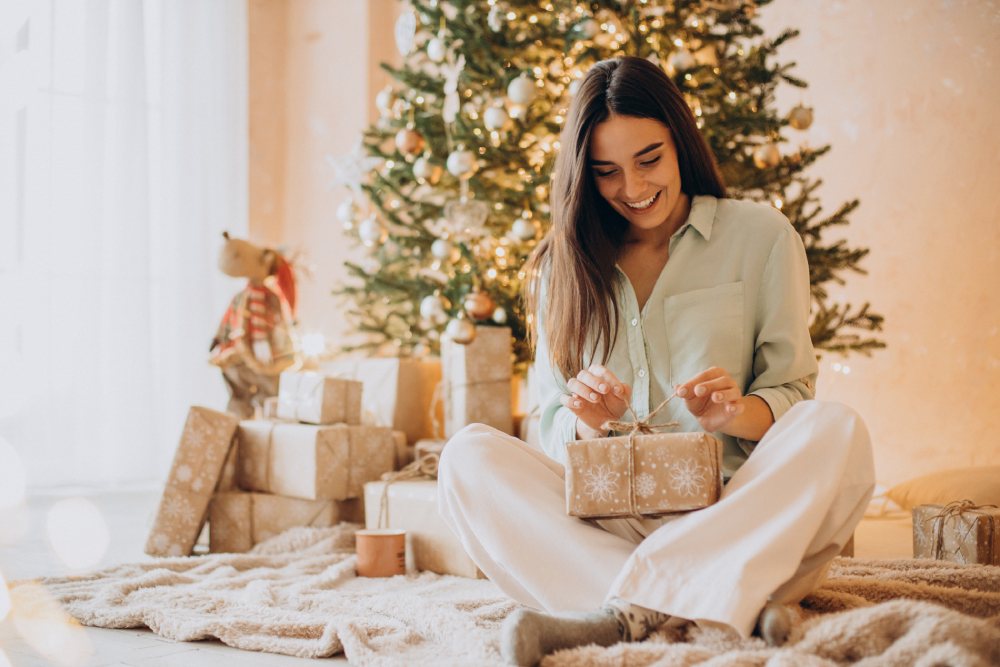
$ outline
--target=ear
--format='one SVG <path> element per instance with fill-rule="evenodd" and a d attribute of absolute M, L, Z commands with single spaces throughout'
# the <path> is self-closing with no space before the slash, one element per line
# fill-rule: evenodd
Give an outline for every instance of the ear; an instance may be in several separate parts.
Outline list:
<path fill-rule="evenodd" d="M 262 249 L 260 256 L 261 265 L 265 267 L 267 275 L 273 275 L 276 267 L 276 253 L 270 249 Z"/>

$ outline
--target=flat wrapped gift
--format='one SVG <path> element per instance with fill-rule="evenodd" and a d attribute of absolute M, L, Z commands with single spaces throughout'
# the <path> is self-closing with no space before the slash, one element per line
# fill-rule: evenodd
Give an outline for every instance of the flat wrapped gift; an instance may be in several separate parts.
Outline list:
<path fill-rule="evenodd" d="M 607 437 L 566 443 L 569 464 L 565 479 L 567 514 L 583 518 L 603 518 L 633 516 L 656 516 L 700 509 L 717 502 L 723 487 L 721 463 L 723 443 L 708 433 L 651 433 L 628 436 Z"/>
<path fill-rule="evenodd" d="M 386 427 L 405 432 L 408 443 L 413 443 L 422 438 L 432 437 L 434 430 L 432 414 L 435 390 L 441 378 L 441 362 L 437 359 L 385 358 L 370 358 L 366 359 L 343 359 L 321 363 L 321 370 L 328 374 L 359 381 L 363 384 L 362 407 L 362 423 Z"/>
<path fill-rule="evenodd" d="M 277 413 L 279 418 L 314 424 L 332 424 L 336 423 L 361 424 L 362 383 L 353 380 L 340 378 L 317 372 L 286 371 L 280 374 Z"/>
<path fill-rule="evenodd" d="M 156 556 L 185 556 L 190 554 L 201 532 L 212 495 L 218 483 L 237 430 L 238 418 L 229 414 L 195 406 L 190 408 L 151 532 L 146 543 L 145 553 Z"/>
<path fill-rule="evenodd" d="M 437 507 L 437 481 L 430 479 L 393 481 L 389 486 L 386 499 L 387 522 L 384 518 L 381 528 L 406 529 L 408 570 L 428 571 L 472 578 L 482 577 L 477 567 L 439 515 Z M 379 516 L 383 491 L 387 482 L 379 481 L 365 484 L 365 499 L 366 527 L 370 529 L 379 528 Z"/>
<path fill-rule="evenodd" d="M 382 474 L 393 470 L 396 457 L 396 441 L 391 430 L 382 427 L 338 424 L 322 426 L 279 421 L 245 420 L 239 424 L 239 486 L 246 490 L 272 493 L 304 499 L 329 499 L 338 500 L 361 497 L 365 482 L 379 479 Z"/>
<path fill-rule="evenodd" d="M 915 558 L 929 558 L 967 564 L 1000 565 L 1000 508 L 990 505 L 977 505 L 971 501 L 965 500 L 942 505 L 920 505 L 912 509 L 913 523 L 913 553 Z"/>
<path fill-rule="evenodd" d="M 512 345 L 511 330 L 506 327 L 493 327 L 477 326 L 475 339 L 469 344 L 459 344 L 446 337 L 441 346 L 444 393 L 444 435 L 449 438 L 469 424 L 478 423 L 486 424 L 506 433 L 513 433 L 512 386 Z"/>
<path fill-rule="evenodd" d="M 209 513 L 209 551 L 245 553 L 258 543 L 292 528 L 301 526 L 328 527 L 337 524 L 341 518 L 338 503 L 331 500 L 307 500 L 276 495 L 253 493 L 229 492 L 216 494 L 212 500 Z"/>

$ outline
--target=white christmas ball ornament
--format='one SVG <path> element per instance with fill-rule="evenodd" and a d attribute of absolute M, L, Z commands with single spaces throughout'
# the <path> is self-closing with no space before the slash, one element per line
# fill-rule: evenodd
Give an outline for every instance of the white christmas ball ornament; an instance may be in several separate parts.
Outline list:
<path fill-rule="evenodd" d="M 475 325 L 470 321 L 464 318 L 455 318 L 448 322 L 446 329 L 446 335 L 455 342 L 461 344 L 469 344 L 475 339 L 476 335 Z"/>
<path fill-rule="evenodd" d="M 441 297 L 437 295 L 428 295 L 421 300 L 419 310 L 422 318 L 436 324 L 440 324 L 447 320 L 447 315 L 445 311 L 445 307 Z"/>
<path fill-rule="evenodd" d="M 506 310 L 502 307 L 497 307 L 492 316 L 493 321 L 497 324 L 500 325 L 506 324 L 508 318 Z"/>
<path fill-rule="evenodd" d="M 358 233 L 359 237 L 364 244 L 368 246 L 372 246 L 383 241 L 385 232 L 382 226 L 374 216 L 370 216 L 362 221 L 358 227 Z"/>
<path fill-rule="evenodd" d="M 513 223 L 511 230 L 512 234 L 518 239 L 523 241 L 527 241 L 535 238 L 537 230 L 530 220 L 519 218 Z"/>
<path fill-rule="evenodd" d="M 431 252 L 434 257 L 440 260 L 450 259 L 452 252 L 452 245 L 447 241 L 443 239 L 436 239 L 431 246 Z"/>
<path fill-rule="evenodd" d="M 677 51 L 671 56 L 669 61 L 674 70 L 679 72 L 683 72 L 693 68 L 697 65 L 697 61 L 691 52 L 682 48 Z"/>
<path fill-rule="evenodd" d="M 504 11 L 498 5 L 494 5 L 490 10 L 487 18 L 487 22 L 491 30 L 498 33 L 504 28 Z"/>
<path fill-rule="evenodd" d="M 442 39 L 435 37 L 428 41 L 426 47 L 427 54 L 430 59 L 435 62 L 441 62 L 445 59 L 447 52 L 447 47 Z"/>
<path fill-rule="evenodd" d="M 468 150 L 457 150 L 448 155 L 447 162 L 447 169 L 453 175 L 459 178 L 466 178 L 475 173 L 478 169 L 478 161 L 474 153 Z"/>
<path fill-rule="evenodd" d="M 380 91 L 376 96 L 375 101 L 376 106 L 382 115 L 390 115 L 393 110 L 393 106 L 396 101 L 396 97 L 395 92 L 391 86 L 387 86 Z"/>
<path fill-rule="evenodd" d="M 396 22 L 394 31 L 397 48 L 401 56 L 405 57 L 413 50 L 415 39 L 417 24 L 417 17 L 413 10 L 410 9 L 401 13 Z"/>
<path fill-rule="evenodd" d="M 511 81 L 507 89 L 507 95 L 514 104 L 528 105 L 534 100 L 537 95 L 537 88 L 533 79 L 525 75 L 522 75 Z"/>
<path fill-rule="evenodd" d="M 506 111 L 500 107 L 490 107 L 484 112 L 483 117 L 484 123 L 487 128 L 491 130 L 500 130 L 508 123 L 509 117 Z"/>

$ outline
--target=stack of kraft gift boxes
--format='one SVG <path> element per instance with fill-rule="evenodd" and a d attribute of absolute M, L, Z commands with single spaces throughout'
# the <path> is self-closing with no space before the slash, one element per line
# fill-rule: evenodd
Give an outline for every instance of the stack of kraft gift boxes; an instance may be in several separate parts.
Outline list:
<path fill-rule="evenodd" d="M 296 526 L 328 527 L 342 521 L 377 525 L 383 474 L 397 470 L 413 459 L 415 442 L 444 444 L 433 424 L 444 421 L 435 415 L 434 396 L 442 375 L 441 361 L 395 358 L 329 361 L 314 372 L 287 372 L 281 375 L 278 398 L 267 407 L 265 418 L 241 421 L 231 415 L 200 407 L 191 407 L 146 548 L 148 554 L 158 556 L 185 556 L 193 553 L 207 519 L 209 552 L 243 552 L 270 537 Z M 410 568 L 474 577 L 478 571 L 438 516 L 436 502 L 436 479 L 391 484 L 392 527 L 408 530 Z M 510 332 L 504 328 L 505 337 L 482 338 L 507 342 L 503 365 L 509 368 Z M 462 391 L 468 381 L 452 381 L 454 391 Z M 469 422 L 483 420 L 470 413 L 461 416 Z M 454 368 L 453 374 L 467 378 L 465 368 Z M 510 392 L 509 370 L 504 391 Z"/>

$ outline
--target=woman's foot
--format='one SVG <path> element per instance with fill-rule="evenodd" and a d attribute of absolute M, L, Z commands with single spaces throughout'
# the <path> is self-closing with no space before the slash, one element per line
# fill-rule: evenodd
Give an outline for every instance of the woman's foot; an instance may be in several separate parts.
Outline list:
<path fill-rule="evenodd" d="M 552 614 L 522 608 L 507 618 L 502 628 L 501 653 L 508 663 L 518 665 L 535 665 L 546 655 L 558 650 L 591 644 L 610 646 L 621 641 L 640 641 L 670 618 L 664 614 L 615 599 L 607 606 L 596 612 Z"/>
<path fill-rule="evenodd" d="M 755 633 L 762 637 L 769 646 L 776 647 L 783 646 L 789 637 L 794 619 L 793 611 L 786 605 L 773 602 L 768 602 L 759 615 Z"/>

